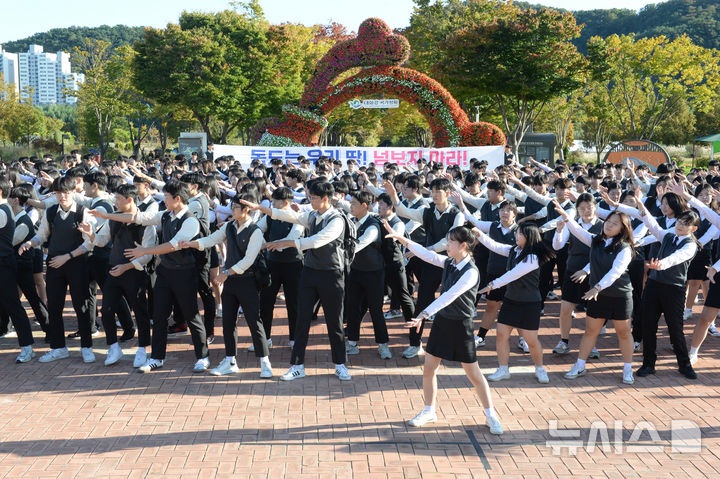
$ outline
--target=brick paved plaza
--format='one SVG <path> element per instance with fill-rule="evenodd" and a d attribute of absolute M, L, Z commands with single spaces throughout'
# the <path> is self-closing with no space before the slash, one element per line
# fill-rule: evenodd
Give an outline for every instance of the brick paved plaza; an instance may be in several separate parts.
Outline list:
<path fill-rule="evenodd" d="M 570 382 L 562 377 L 577 356 L 551 357 L 550 350 L 558 341 L 557 301 L 549 303 L 550 316 L 542 320 L 541 333 L 551 383 L 544 386 L 535 382 L 529 356 L 519 353 L 512 338 L 511 380 L 491 385 L 496 407 L 506 431 L 501 437 L 490 435 L 484 424 L 483 409 L 458 363 L 443 364 L 439 376 L 439 422 L 417 430 L 405 424 L 422 406 L 422 359 L 401 359 L 407 336 L 400 319 L 390 323 L 393 360 L 383 361 L 377 355 L 369 319 L 363 323 L 360 356 L 350 356 L 351 382 L 339 382 L 332 372 L 323 320 L 313 324 L 307 360 L 308 377 L 285 384 L 277 378 L 287 369 L 289 358 L 285 309 L 277 309 L 271 354 L 276 378 L 261 380 L 255 355 L 245 352 L 251 340 L 245 322 L 240 321 L 239 375 L 219 377 L 191 373 L 194 360 L 189 335 L 171 339 L 165 368 L 143 376 L 131 368 L 136 340 L 124 344 L 125 358 L 117 365 L 105 368 L 105 337 L 95 338 L 96 364 L 82 364 L 77 340 L 68 340 L 72 358 L 43 365 L 36 361 L 16 366 L 17 339 L 0 339 L 0 476 L 14 478 L 47 477 L 304 477 L 414 478 L 419 477 L 720 477 L 720 375 L 720 338 L 708 338 L 696 368 L 700 379 L 691 382 L 678 374 L 663 324 L 658 352 L 663 356 L 656 377 L 638 378 L 632 387 L 621 384 L 621 361 L 612 329 L 598 341 L 602 359 L 589 361 L 588 376 Z M 699 428 L 703 442 L 699 452 L 672 452 L 672 420 L 692 420 Z M 611 448 L 587 447 L 593 421 L 606 423 Z M 494 332 L 478 356 L 485 374 L 496 368 Z M 584 443 L 572 455 L 566 446 L 556 454 L 546 441 L 557 441 L 579 429 L 573 438 Z M 634 427 L 647 420 L 658 430 L 659 443 L 647 431 L 631 439 Z M 221 336 L 210 348 L 213 367 L 224 355 Z M 623 451 L 616 453 L 614 420 L 622 420 Z M 574 329 L 570 344 L 576 352 L 582 329 Z M 37 351 L 45 352 L 40 330 L 35 330 Z M 75 326 L 68 308 L 66 326 L 71 332 Z M 634 452 L 627 449 L 656 446 L 652 452 Z M 556 420 L 558 433 L 550 434 L 551 420 Z M 579 314 L 575 325 L 582 327 L 584 314 Z M 685 325 L 690 334 L 695 318 Z"/>

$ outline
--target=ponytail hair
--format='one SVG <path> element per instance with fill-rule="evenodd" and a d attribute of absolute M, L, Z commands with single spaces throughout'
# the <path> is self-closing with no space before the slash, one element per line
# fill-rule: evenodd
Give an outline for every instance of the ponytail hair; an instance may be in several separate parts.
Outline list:
<path fill-rule="evenodd" d="M 676 222 L 681 221 L 686 224 L 692 227 L 696 227 L 699 225 L 700 221 L 699 215 L 693 210 L 688 210 L 683 212 L 678 216 L 676 218 Z M 695 236 L 693 232 L 690 232 L 689 235 L 692 241 L 697 245 L 698 249 L 701 249 L 702 247 L 698 240 Z"/>
<path fill-rule="evenodd" d="M 466 243 L 468 252 L 472 253 L 476 240 L 475 236 L 472 232 L 471 229 L 465 226 L 458 226 L 449 230 L 447 234 L 447 238 L 460 243 Z"/>

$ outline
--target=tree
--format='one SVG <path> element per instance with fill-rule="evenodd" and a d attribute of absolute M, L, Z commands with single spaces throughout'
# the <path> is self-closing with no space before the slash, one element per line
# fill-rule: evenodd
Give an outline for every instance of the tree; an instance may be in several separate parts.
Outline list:
<path fill-rule="evenodd" d="M 162 30 L 147 28 L 142 40 L 135 44 L 136 54 L 133 64 L 135 86 L 145 96 L 161 104 L 186 109 L 191 112 L 211 141 L 223 143 L 230 133 L 239 128 L 250 128 L 262 115 L 268 105 L 276 101 L 279 89 L 274 80 L 275 70 L 269 50 L 267 35 L 268 26 L 259 7 L 253 3 L 250 9 L 243 12 L 225 11 L 213 14 L 183 12 L 177 25 L 171 24 Z M 219 125 L 217 129 L 212 128 L 213 124 Z"/>
<path fill-rule="evenodd" d="M 588 44 L 588 54 L 594 78 L 601 82 L 607 92 L 607 98 L 616 119 L 625 138 L 651 140 L 659 126 L 671 116 L 679 113 L 684 101 L 695 111 L 709 111 L 714 105 L 720 91 L 720 78 L 719 55 L 717 51 L 705 49 L 694 44 L 684 35 L 672 41 L 662 37 L 635 39 L 633 35 L 623 36 L 612 35 L 605 39 L 593 37 Z"/>
<path fill-rule="evenodd" d="M 535 125 L 535 130 L 551 131 L 555 134 L 556 142 L 556 149 L 558 152 L 560 160 L 565 160 L 565 148 L 572 143 L 572 135 L 574 123 L 581 119 L 583 94 L 583 90 L 576 90 L 568 95 L 555 98 L 549 101 Z"/>
<path fill-rule="evenodd" d="M 517 155 L 517 148 L 531 124 L 535 121 L 547 102 L 556 97 L 568 94 L 581 86 L 586 62 L 571 42 L 580 34 L 580 28 L 571 14 L 550 9 L 534 10 L 523 10 L 514 5 L 493 0 L 475 1 L 481 6 L 493 6 L 491 18 L 479 18 L 475 23 L 450 34 L 442 45 L 443 51 L 436 67 L 436 71 L 443 71 L 452 81 L 451 85 L 475 90 L 494 99 L 500 111 L 508 139 Z"/>
<path fill-rule="evenodd" d="M 616 131 L 616 125 L 608 98 L 607 91 L 601 83 L 597 82 L 590 82 L 586 88 L 582 104 L 583 110 L 583 119 L 582 128 L 584 145 L 587 147 L 592 147 L 596 152 L 597 163 L 601 162 L 601 154 L 613 139 Z"/>
<path fill-rule="evenodd" d="M 131 86 L 127 67 L 131 54 L 131 49 L 125 47 L 115 51 L 111 50 L 109 42 L 86 39 L 84 49 L 76 48 L 73 55 L 73 61 L 85 74 L 85 80 L 76 94 L 78 99 L 78 106 L 85 114 L 83 118 L 87 130 L 89 120 L 94 123 L 98 146 L 102 159 L 105 159 L 115 120 L 125 114 L 128 108 L 127 96 Z"/>

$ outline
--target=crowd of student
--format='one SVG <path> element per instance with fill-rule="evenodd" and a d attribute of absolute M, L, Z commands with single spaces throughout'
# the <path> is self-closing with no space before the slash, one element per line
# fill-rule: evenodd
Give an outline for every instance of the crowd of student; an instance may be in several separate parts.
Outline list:
<path fill-rule="evenodd" d="M 190 332 L 196 358 L 192 371 L 223 375 L 240 371 L 236 359 L 238 314 L 245 318 L 263 379 L 273 377 L 270 355 L 273 311 L 281 290 L 287 306 L 291 368 L 279 378 L 287 381 L 305 377 L 305 356 L 310 326 L 322 306 L 336 377 L 350 381 L 346 356 L 360 354 L 360 324 L 369 311 L 379 357 L 392 358 L 386 321 L 403 317 L 409 330 L 405 359 L 425 354 L 423 383 L 426 406 L 409 424 L 418 426 L 435 421 L 436 371 L 442 359 L 461 362 L 484 406 L 491 433 L 502 433 L 486 381 L 477 364 L 476 353 L 496 321 L 498 369 L 486 380 L 509 379 L 510 334 L 517 329 L 520 349 L 531 355 L 539 383 L 549 383 L 538 333 L 546 299 L 561 299 L 559 341 L 552 354 L 569 354 L 571 325 L 577 309 L 586 310 L 585 331 L 566 379 L 585 375 L 587 359 L 600 357 L 594 343 L 611 319 L 623 360 L 622 383 L 633 384 L 632 353 L 642 351 L 642 366 L 634 373 L 640 377 L 655 374 L 657 328 L 663 314 L 681 375 L 695 380 L 693 365 L 707 333 L 720 337 L 713 323 L 720 309 L 720 288 L 714 278 L 720 267 L 720 218 L 717 203 L 720 174 L 717 161 L 686 175 L 669 163 L 652 172 L 645 165 L 547 166 L 532 160 L 523 166 L 506 154 L 505 164 L 490 170 L 485 162 L 472 160 L 467 171 L 421 160 L 412 168 L 386 163 L 381 170 L 322 157 L 313 163 L 300 156 L 297 166 L 273 159 L 267 167 L 256 161 L 245 170 L 231 157 L 186 160 L 182 155 L 143 162 L 130 157 L 104 163 L 76 153 L 60 158 L 23 158 L 7 166 L 0 181 L 0 333 L 18 335 L 20 364 L 34 358 L 32 326 L 19 297 L 24 294 L 50 348 L 38 360 L 44 363 L 70 357 L 65 340 L 79 337 L 83 362 L 94 362 L 93 342 L 101 325 L 108 348 L 105 365 L 117 364 L 124 357 L 120 344 L 138 337 L 133 366 L 145 374 L 164 366 L 168 336 Z M 682 329 L 702 288 L 704 305 L 688 349 Z M 216 317 L 221 317 L 225 353 L 212 369 L 208 346 L 214 341 Z M 62 314 L 68 288 L 79 330 L 66 335 Z M 477 334 L 473 324 L 481 301 L 486 303 Z M 424 326 L 430 321 L 431 329 L 423 349 Z M 382 312 L 386 294 L 390 301 L 390 311 Z M 103 294 L 99 309 L 95 298 L 99 289 Z"/>

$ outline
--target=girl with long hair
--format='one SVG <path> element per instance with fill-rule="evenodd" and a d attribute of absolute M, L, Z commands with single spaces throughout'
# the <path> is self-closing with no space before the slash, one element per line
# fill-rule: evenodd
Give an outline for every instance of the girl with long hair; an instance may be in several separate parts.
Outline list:
<path fill-rule="evenodd" d="M 499 366 L 496 372 L 486 378 L 491 381 L 510 379 L 509 365 L 509 338 L 513 329 L 517 329 L 528 345 L 532 359 L 536 367 L 535 376 L 540 383 L 548 383 L 549 379 L 543 364 L 542 347 L 538 338 L 539 323 L 542 307 L 542 300 L 539 290 L 539 282 L 540 266 L 554 257 L 554 252 L 544 244 L 538 227 L 531 224 L 522 224 L 515 232 L 515 245 L 508 245 L 497 242 L 481 231 L 476 229 L 479 240 L 491 251 L 507 257 L 507 272 L 487 285 L 480 293 L 487 293 L 496 288 L 507 286 L 498 315 L 496 346 Z"/>

